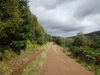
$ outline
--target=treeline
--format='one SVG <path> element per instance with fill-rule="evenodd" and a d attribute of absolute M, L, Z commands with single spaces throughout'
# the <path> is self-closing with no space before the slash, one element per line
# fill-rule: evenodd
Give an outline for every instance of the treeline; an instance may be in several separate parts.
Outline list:
<path fill-rule="evenodd" d="M 28 2 L 27 0 L 0 0 L 0 56 L 2 56 L 2 55 L 5 51 L 6 50 L 11 50 L 19 54 L 22 49 L 26 50 L 24 49 L 26 49 L 27 40 L 30 40 L 32 44 L 37 44 L 41 45 L 45 43 L 49 40 L 49 35 L 45 33 L 44 29 L 41 27 L 35 15 L 32 14 L 29 9 Z"/>
<path fill-rule="evenodd" d="M 100 64 L 100 36 L 97 35 L 93 33 L 93 35 L 91 37 L 87 36 L 83 35 L 85 34 L 79 33 L 80 34 L 76 34 L 78 35 L 73 38 L 67 38 L 57 37 L 53 37 L 53 41 L 59 45 L 65 47 L 69 48 L 68 49 L 68 51 L 69 51 L 75 56 L 73 57 L 77 57 L 84 61 L 88 63 Z M 67 52 L 67 50 L 64 50 L 64 52 Z"/>

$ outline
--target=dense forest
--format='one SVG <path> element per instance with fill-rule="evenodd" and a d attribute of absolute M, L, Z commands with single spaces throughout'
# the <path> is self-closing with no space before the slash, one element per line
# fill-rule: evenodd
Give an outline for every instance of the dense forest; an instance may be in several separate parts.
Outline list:
<path fill-rule="evenodd" d="M 27 45 L 27 41 L 29 41 L 33 44 L 43 45 L 45 43 L 49 40 L 50 35 L 46 34 L 44 30 L 40 24 L 39 23 L 36 16 L 30 12 L 28 4 L 28 1 L 26 0 L 0 0 L 0 58 L 2 61 L 3 55 L 4 53 L 8 51 L 13 51 L 18 54 L 20 54 L 21 49 L 22 50 L 26 50 Z"/>

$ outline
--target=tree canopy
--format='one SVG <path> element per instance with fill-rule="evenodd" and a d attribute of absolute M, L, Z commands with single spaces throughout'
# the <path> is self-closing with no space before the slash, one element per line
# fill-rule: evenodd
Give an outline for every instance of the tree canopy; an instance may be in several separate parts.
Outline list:
<path fill-rule="evenodd" d="M 11 49 L 14 51 L 21 52 L 19 51 L 26 48 L 27 39 L 28 40 L 30 40 L 33 44 L 37 44 L 41 45 L 45 43 L 47 40 L 45 39 L 47 39 L 46 35 L 47 35 L 42 27 L 39 23 L 36 16 L 30 12 L 28 4 L 28 1 L 26 0 L 0 0 L 0 52 L 4 52 L 7 48 L 8 50 Z"/>

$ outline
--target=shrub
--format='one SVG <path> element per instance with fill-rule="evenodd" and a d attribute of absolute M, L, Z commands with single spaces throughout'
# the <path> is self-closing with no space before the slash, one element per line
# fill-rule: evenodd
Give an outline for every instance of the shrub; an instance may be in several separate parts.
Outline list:
<path fill-rule="evenodd" d="M 99 59 L 100 58 L 96 58 L 100 56 L 100 51 L 99 53 L 100 49 L 95 49 L 88 47 L 83 47 L 71 46 L 70 50 L 73 54 L 75 57 L 80 57 L 81 59 L 86 61 L 87 62 L 91 62 L 95 63 L 100 62 Z"/>
<path fill-rule="evenodd" d="M 80 47 L 81 46 L 87 46 L 91 45 L 91 40 L 85 36 L 81 33 L 79 33 L 79 35 L 78 33 L 76 37 L 75 37 L 73 45 L 76 46 Z"/>

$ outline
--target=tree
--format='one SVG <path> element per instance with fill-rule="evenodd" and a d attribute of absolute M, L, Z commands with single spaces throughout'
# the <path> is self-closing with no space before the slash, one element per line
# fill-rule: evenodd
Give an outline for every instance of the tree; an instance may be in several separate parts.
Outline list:
<path fill-rule="evenodd" d="M 73 45 L 76 46 L 87 46 L 91 45 L 91 40 L 85 36 L 81 33 L 78 33 L 74 40 L 74 41 Z"/>
<path fill-rule="evenodd" d="M 53 41 L 59 45 L 60 45 L 64 46 L 65 44 L 65 39 L 63 37 L 57 36 L 59 37 L 53 37 Z"/>
<path fill-rule="evenodd" d="M 65 46 L 69 47 L 72 46 L 72 45 L 74 41 L 74 39 L 72 38 L 66 38 L 65 41 Z"/>
<path fill-rule="evenodd" d="M 12 40 L 10 39 L 9 34 L 10 33 L 12 32 L 13 34 L 15 32 L 15 28 L 19 26 L 20 22 L 22 22 L 21 18 L 20 17 L 20 12 L 18 8 L 19 6 L 19 0 L 1 0 L 0 3 L 0 48 L 3 48 L 1 49 L 0 50 L 2 50 L 5 46 L 5 48 L 9 48 Z"/>
<path fill-rule="evenodd" d="M 93 32 L 92 41 L 92 47 L 96 48 L 100 48 L 100 40 L 99 36 L 94 33 Z"/>
<path fill-rule="evenodd" d="M 35 15 L 32 14 L 29 9 L 28 5 L 28 1 L 26 0 L 0 0 L 0 52 L 2 52 L 3 54 L 4 50 L 8 49 L 7 50 L 13 49 L 12 50 L 19 53 L 21 53 L 19 52 L 23 49 L 25 50 L 27 42 L 27 40 L 30 40 L 34 45 L 37 41 L 37 44 L 41 44 L 40 45 L 44 44 L 47 40 L 46 38 L 47 36 L 44 30 L 40 25 Z"/>

